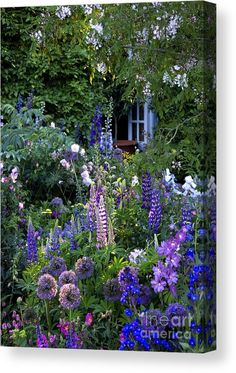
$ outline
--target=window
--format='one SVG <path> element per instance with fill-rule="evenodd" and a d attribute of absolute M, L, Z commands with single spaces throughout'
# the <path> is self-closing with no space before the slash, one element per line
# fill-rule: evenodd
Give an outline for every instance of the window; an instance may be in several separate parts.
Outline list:
<path fill-rule="evenodd" d="M 155 112 L 150 109 L 150 101 L 147 100 L 145 103 L 141 103 L 138 99 L 132 107 L 129 113 L 128 120 L 128 140 L 133 140 L 139 143 L 148 143 L 149 139 L 153 137 L 153 133 L 154 129 L 157 125 L 158 121 L 158 118 Z"/>
<path fill-rule="evenodd" d="M 147 132 L 147 119 L 146 121 L 147 113 L 147 104 L 145 103 L 144 105 L 138 101 L 133 105 L 133 106 L 129 116 L 129 140 L 134 140 L 138 142 L 145 142 L 146 140 L 145 132 Z"/>

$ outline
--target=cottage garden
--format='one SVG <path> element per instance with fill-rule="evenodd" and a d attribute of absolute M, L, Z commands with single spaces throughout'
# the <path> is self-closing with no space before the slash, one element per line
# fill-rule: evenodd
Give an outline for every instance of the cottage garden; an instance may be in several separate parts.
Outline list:
<path fill-rule="evenodd" d="M 215 344 L 215 240 L 216 236 L 215 179 L 213 174 L 203 173 L 201 167 L 191 160 L 195 156 L 190 154 L 191 138 L 186 130 L 190 142 L 179 145 L 182 140 L 175 138 L 175 131 L 185 131 L 180 127 L 168 127 L 166 142 L 163 141 L 162 123 L 164 114 L 160 114 L 160 127 L 141 151 L 137 143 L 133 154 L 120 150 L 114 137 L 114 118 L 121 109 L 114 82 L 109 82 L 114 92 L 101 100 L 95 94 L 83 125 L 71 130 L 73 120 L 67 125 L 66 117 L 63 123 L 50 111 L 50 107 L 38 101 L 37 92 L 17 93 L 17 100 L 11 99 L 4 105 L 2 121 L 2 150 L 1 173 L 2 201 L 2 310 L 1 337 L 2 345 L 47 348 L 99 349 L 186 352 L 211 350 Z M 173 89 L 189 104 L 190 98 L 183 97 L 187 80 L 180 86 L 162 74 L 163 95 L 173 95 Z M 57 10 L 59 22 L 70 18 L 80 7 Z M 102 10 L 94 6 L 87 16 Z M 137 96 L 131 104 L 142 95 L 137 89 Z M 193 170 L 192 174 L 187 172 L 188 165 Z M 137 11 L 130 4 L 129 11 Z M 108 81 L 104 79 L 104 87 L 108 87 Z M 143 84 L 147 89 L 147 83 L 144 78 Z M 188 151 L 182 152 L 188 144 Z M 181 111 L 181 116 L 189 115 Z M 160 41 L 155 30 L 156 40 Z M 145 90 L 143 100 L 147 99 Z M 153 94 L 154 103 L 157 97 Z"/>

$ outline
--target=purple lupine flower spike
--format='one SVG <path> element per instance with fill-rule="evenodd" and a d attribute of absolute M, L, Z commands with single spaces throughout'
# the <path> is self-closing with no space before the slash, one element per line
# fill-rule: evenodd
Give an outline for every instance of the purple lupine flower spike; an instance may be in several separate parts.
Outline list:
<path fill-rule="evenodd" d="M 149 225 L 155 234 L 157 233 L 161 222 L 161 217 L 162 207 L 160 201 L 160 191 L 154 188 L 151 199 L 151 203 L 149 215 Z"/>
<path fill-rule="evenodd" d="M 32 263 L 35 262 L 37 262 L 38 258 L 37 249 L 37 243 L 35 231 L 32 222 L 30 218 L 28 225 L 27 234 L 27 260 Z"/>
<path fill-rule="evenodd" d="M 151 195 L 151 188 L 152 190 L 151 181 L 151 176 L 149 172 L 147 172 L 143 175 L 142 180 L 142 208 L 150 209 Z"/>

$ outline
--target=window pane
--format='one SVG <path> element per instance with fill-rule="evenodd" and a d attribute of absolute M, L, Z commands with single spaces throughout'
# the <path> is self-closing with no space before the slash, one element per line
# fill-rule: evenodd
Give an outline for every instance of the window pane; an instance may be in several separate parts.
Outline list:
<path fill-rule="evenodd" d="M 144 120 L 144 107 L 141 105 L 139 105 L 139 120 Z"/>
<path fill-rule="evenodd" d="M 133 123 L 132 126 L 132 140 L 137 140 L 137 123 Z"/>
<path fill-rule="evenodd" d="M 132 108 L 132 120 L 137 120 L 137 105 L 135 104 Z"/>
<path fill-rule="evenodd" d="M 139 123 L 139 141 L 144 141 L 144 123 Z"/>

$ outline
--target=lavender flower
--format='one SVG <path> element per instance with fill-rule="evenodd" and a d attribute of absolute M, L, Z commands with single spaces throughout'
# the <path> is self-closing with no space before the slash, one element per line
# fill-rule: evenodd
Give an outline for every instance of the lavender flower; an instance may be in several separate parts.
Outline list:
<path fill-rule="evenodd" d="M 80 291 L 75 285 L 70 283 L 71 284 L 66 284 L 61 287 L 59 296 L 59 300 L 62 307 L 66 309 L 73 309 L 77 308 L 80 304 Z"/>
<path fill-rule="evenodd" d="M 53 276 L 52 276 L 49 274 L 44 274 L 39 278 L 38 283 L 37 294 L 40 299 L 49 299 L 49 300 L 55 297 L 57 293 L 57 285 L 56 281 Z"/>
<path fill-rule="evenodd" d="M 151 229 L 152 229 L 154 233 L 157 233 L 160 225 L 161 220 L 161 216 L 162 208 L 160 201 L 160 191 L 159 191 L 156 189 L 154 189 L 152 193 L 150 210 L 149 215 L 149 225 Z"/>
<path fill-rule="evenodd" d="M 37 250 L 37 244 L 35 232 L 31 219 L 30 219 L 28 224 L 27 235 L 27 259 L 29 263 L 37 262 L 38 257 Z"/>
<path fill-rule="evenodd" d="M 88 257 L 81 257 L 75 264 L 75 272 L 79 279 L 83 280 L 91 277 L 94 271 L 94 262 Z"/>
<path fill-rule="evenodd" d="M 109 280 L 104 284 L 103 289 L 104 296 L 107 301 L 112 302 L 118 301 L 121 297 L 120 285 L 117 278 L 114 278 Z"/>
<path fill-rule="evenodd" d="M 71 271 L 65 271 L 60 274 L 58 282 L 60 288 L 61 287 L 64 285 L 70 283 L 76 285 L 77 281 L 77 277 L 74 271 L 70 270 Z"/>
<path fill-rule="evenodd" d="M 186 230 L 184 226 L 181 230 L 176 233 L 175 237 L 172 237 L 167 240 L 162 242 L 160 246 L 156 248 L 157 251 L 160 256 L 165 256 L 165 265 L 162 261 L 158 261 L 157 265 L 153 267 L 154 277 L 151 282 L 151 284 L 155 292 L 162 292 L 166 288 L 167 284 L 173 296 L 176 296 L 176 286 L 178 279 L 178 275 L 176 271 L 178 269 L 181 257 L 178 252 L 180 243 L 184 242 L 186 238 Z"/>

